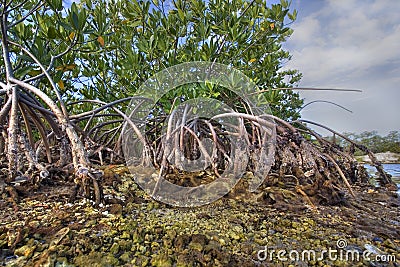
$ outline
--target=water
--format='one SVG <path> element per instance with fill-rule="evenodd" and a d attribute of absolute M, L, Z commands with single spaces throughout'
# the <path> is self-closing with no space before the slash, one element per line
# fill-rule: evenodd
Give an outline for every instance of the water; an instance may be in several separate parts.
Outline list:
<path fill-rule="evenodd" d="M 391 175 L 392 175 L 392 180 L 397 184 L 398 188 L 398 192 L 400 195 L 400 164 L 382 164 L 384 168 L 385 171 Z M 378 176 L 376 174 L 376 168 L 368 164 L 365 164 L 366 169 L 373 179 L 371 182 L 375 184 L 377 186 L 379 186 L 374 178 L 374 177 Z"/>

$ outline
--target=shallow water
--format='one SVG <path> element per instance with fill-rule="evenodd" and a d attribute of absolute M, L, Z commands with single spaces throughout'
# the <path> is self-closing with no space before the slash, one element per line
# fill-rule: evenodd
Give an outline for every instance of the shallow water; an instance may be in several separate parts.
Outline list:
<path fill-rule="evenodd" d="M 400 196 L 400 164 L 382 164 L 384 168 L 385 171 L 391 175 L 392 175 L 392 180 L 397 184 L 398 188 L 398 193 Z M 377 175 L 376 174 L 376 168 L 368 164 L 365 164 L 365 168 L 366 167 L 368 172 L 371 176 L 372 178 L 371 182 L 376 186 L 379 186 L 378 182 L 374 179 Z"/>

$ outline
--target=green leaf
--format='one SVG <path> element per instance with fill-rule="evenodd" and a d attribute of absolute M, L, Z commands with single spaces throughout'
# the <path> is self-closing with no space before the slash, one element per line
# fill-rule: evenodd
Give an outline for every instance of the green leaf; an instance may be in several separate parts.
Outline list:
<path fill-rule="evenodd" d="M 57 11 L 61 11 L 63 9 L 62 0 L 54 0 L 52 1 L 56 10 Z"/>
<path fill-rule="evenodd" d="M 54 39 L 57 37 L 57 33 L 56 29 L 52 26 L 51 25 L 48 29 L 47 35 L 49 37 L 47 38 Z"/>
<path fill-rule="evenodd" d="M 180 20 L 183 21 L 184 21 L 185 17 L 185 14 L 183 10 L 181 9 L 177 9 L 178 15 Z"/>
<path fill-rule="evenodd" d="M 130 27 L 134 27 L 133 28 L 138 26 L 142 24 L 143 23 L 139 20 L 134 20 L 136 21 L 129 21 L 128 24 Z"/>
<path fill-rule="evenodd" d="M 297 10 L 294 10 L 293 13 L 289 13 L 287 14 L 289 18 L 289 19 L 293 21 L 296 20 L 297 16 Z"/>
<path fill-rule="evenodd" d="M 138 49 L 143 52 L 147 53 L 149 49 L 148 48 L 148 43 L 147 41 L 142 39 L 143 40 L 138 41 L 137 46 Z"/>
<path fill-rule="evenodd" d="M 57 23 L 63 27 L 67 32 L 69 32 L 73 29 L 70 24 L 66 23 L 63 21 L 59 21 L 61 20 L 57 21 Z"/>
<path fill-rule="evenodd" d="M 85 9 L 82 10 L 82 11 L 78 13 L 78 20 L 79 30 L 81 30 L 85 27 L 84 26 L 86 23 L 87 18 Z"/>
<path fill-rule="evenodd" d="M 33 69 L 29 71 L 28 74 L 32 77 L 38 75 L 42 73 L 42 70 L 38 69 Z"/>
<path fill-rule="evenodd" d="M 79 30 L 79 19 L 77 14 L 76 13 L 72 13 L 72 20 L 74 29 Z"/>

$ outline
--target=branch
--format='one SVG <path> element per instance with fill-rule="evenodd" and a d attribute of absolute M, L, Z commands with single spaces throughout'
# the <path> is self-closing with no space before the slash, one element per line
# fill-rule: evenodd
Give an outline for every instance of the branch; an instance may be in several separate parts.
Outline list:
<path fill-rule="evenodd" d="M 50 147 L 48 140 L 48 138 L 46 135 L 45 131 L 45 127 L 42 122 L 42 121 L 38 116 L 31 108 L 29 105 L 26 105 L 26 109 L 30 116 L 33 122 L 38 130 L 41 137 L 41 141 L 42 141 L 46 151 L 46 155 L 49 163 L 53 163 L 52 162 Z M 32 147 L 34 147 L 33 144 Z"/>
<path fill-rule="evenodd" d="M 312 101 L 302 106 L 298 112 L 300 112 L 306 107 L 314 103 L 320 103 L 318 102 L 327 103 L 334 105 L 343 109 L 351 113 L 352 113 L 352 111 L 348 109 L 343 106 L 333 102 L 324 100 L 316 100 Z"/>
<path fill-rule="evenodd" d="M 9 10 L 8 9 L 8 13 L 12 12 L 14 10 L 18 9 L 23 6 L 23 5 L 29 1 L 30 0 L 24 0 L 26 1 L 22 1 L 21 3 L 14 7 Z M 12 1 L 9 2 L 11 3 L 5 6 L 9 7 L 7 6 L 11 5 Z"/>
<path fill-rule="evenodd" d="M 275 127 L 275 124 L 272 122 L 270 122 L 253 115 L 242 113 L 232 112 L 230 113 L 225 113 L 217 115 L 211 118 L 213 120 L 215 120 L 219 118 L 228 117 L 236 117 L 246 119 L 253 121 L 255 121 L 261 125 L 263 125 L 269 127 Z M 291 126 L 291 128 L 292 128 L 294 129 L 295 128 Z"/>
<path fill-rule="evenodd" d="M 121 99 L 111 102 L 112 103 L 106 103 L 101 101 L 95 100 L 85 99 L 70 103 L 67 105 L 72 105 L 74 104 L 87 102 L 92 103 L 102 104 L 104 105 L 94 110 L 89 111 L 85 112 L 75 115 L 71 115 L 70 118 L 71 119 L 73 120 L 82 118 L 83 117 L 97 113 L 101 111 L 110 107 L 112 107 L 117 104 L 132 99 L 132 97 L 129 97 Z"/>
<path fill-rule="evenodd" d="M 10 43 L 18 47 L 33 59 L 35 62 L 42 70 L 45 75 L 49 81 L 53 89 L 56 94 L 57 98 L 64 116 L 68 121 L 68 113 L 61 97 L 60 93 L 51 77 L 48 72 L 36 57 L 29 51 L 17 43 L 10 41 L 7 42 Z"/>
<path fill-rule="evenodd" d="M 1 24 L 1 30 L 2 38 L 1 38 L 3 54 L 3 58 L 5 66 L 6 74 L 6 79 L 8 83 L 8 79 L 13 76 L 13 71 L 9 53 L 7 37 L 7 13 L 3 13 L 1 19 L 2 19 Z"/>
<path fill-rule="evenodd" d="M 12 102 L 12 98 L 8 98 L 7 102 L 4 105 L 0 111 L 0 123 L 3 124 L 4 124 L 3 121 L 7 115 L 11 107 Z"/>
<path fill-rule="evenodd" d="M 320 127 L 332 132 L 332 133 L 341 137 L 355 146 L 359 149 L 366 153 L 367 153 L 373 164 L 379 173 L 381 177 L 384 184 L 394 183 L 393 182 L 391 178 L 384 170 L 382 166 L 381 162 L 379 162 L 375 156 L 367 147 L 356 142 L 345 136 L 344 135 L 337 132 L 328 127 L 318 123 L 307 120 L 300 119 L 300 120 L 293 121 L 292 123 L 298 122 L 302 122 L 312 124 Z"/>
<path fill-rule="evenodd" d="M 17 140 L 18 130 L 18 104 L 17 87 L 13 86 L 11 94 L 11 98 L 12 100 L 9 120 L 8 131 L 8 138 L 9 136 L 8 145 L 8 149 L 7 154 L 9 162 L 9 167 L 10 175 L 8 178 L 11 180 L 15 178 L 18 164 L 18 148 L 17 144 L 18 138 Z"/>
<path fill-rule="evenodd" d="M 356 89 L 347 89 L 329 88 L 319 88 L 301 87 L 286 87 L 284 88 L 271 88 L 257 91 L 257 92 L 250 93 L 249 95 L 257 94 L 265 92 L 274 91 L 289 90 L 293 90 L 312 91 L 334 91 L 353 92 L 363 92 L 362 90 Z"/>
<path fill-rule="evenodd" d="M 325 153 L 326 154 L 322 154 L 325 156 L 332 162 L 338 172 L 340 176 L 343 180 L 346 186 L 350 192 L 351 196 L 352 195 L 355 199 L 356 197 L 348 181 L 340 168 L 334 159 L 329 155 Z"/>
<path fill-rule="evenodd" d="M 38 2 L 29 12 L 20 19 L 17 21 L 8 26 L 8 28 L 11 28 L 22 22 L 28 17 L 38 10 L 41 7 L 46 3 L 44 2 Z"/>
<path fill-rule="evenodd" d="M 60 53 L 55 56 L 52 56 L 50 61 L 49 65 L 46 70 L 48 73 L 53 68 L 55 60 L 63 56 L 72 50 L 72 49 L 76 44 L 78 39 L 75 35 L 74 38 L 71 43 L 67 48 L 66 50 Z M 24 82 L 29 82 L 42 78 L 44 75 L 45 77 L 45 72 L 42 72 L 42 73 L 33 77 L 24 80 Z"/>
<path fill-rule="evenodd" d="M 10 77 L 10 82 L 14 83 L 30 91 L 44 101 L 49 107 L 55 115 L 61 125 L 62 129 L 66 131 L 67 134 L 72 146 L 73 162 L 75 167 L 84 166 L 88 166 L 89 162 L 86 155 L 84 147 L 79 138 L 73 127 L 70 123 L 68 119 L 59 108 L 51 98 L 46 94 L 37 88 L 29 84 L 17 79 Z"/>
<path fill-rule="evenodd" d="M 108 104 L 102 101 L 98 100 L 82 100 L 82 102 L 91 102 L 96 103 L 104 105 L 98 109 L 100 109 L 100 108 L 104 109 L 105 108 L 110 107 L 122 117 L 126 120 L 127 123 L 131 126 L 138 137 L 139 139 L 143 144 L 146 149 L 150 149 L 150 148 L 147 144 L 145 137 L 142 135 L 140 131 L 130 118 L 124 113 L 118 109 L 114 107 L 111 103 Z M 129 98 L 127 98 L 118 100 L 116 101 L 123 102 L 121 101 L 126 100 Z"/>

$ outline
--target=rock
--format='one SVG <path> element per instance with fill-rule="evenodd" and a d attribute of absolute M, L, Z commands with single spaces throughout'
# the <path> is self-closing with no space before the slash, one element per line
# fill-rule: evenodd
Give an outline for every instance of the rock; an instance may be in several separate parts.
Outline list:
<path fill-rule="evenodd" d="M 192 267 L 193 265 L 193 261 L 189 256 L 184 254 L 180 254 L 177 258 L 177 260 L 176 267 Z"/>
<path fill-rule="evenodd" d="M 366 244 L 365 243 L 364 248 L 372 254 L 375 255 L 381 255 L 382 253 L 382 251 L 376 247 L 372 245 L 368 244 Z"/>
<path fill-rule="evenodd" d="M 108 255 L 103 256 L 103 254 L 99 252 L 95 252 L 93 251 L 86 255 L 81 255 L 75 258 L 74 264 L 78 266 L 118 266 L 120 261 L 113 256 L 108 254 Z"/>
<path fill-rule="evenodd" d="M 354 245 L 350 244 L 351 245 L 347 245 L 344 249 L 347 251 L 358 251 L 356 252 L 360 253 L 360 256 L 363 252 L 363 249 L 359 246 L 358 245 Z"/>
<path fill-rule="evenodd" d="M 198 250 L 200 253 L 203 249 L 203 245 L 197 242 L 193 242 L 193 240 L 190 244 L 189 242 L 189 249 Z"/>
<path fill-rule="evenodd" d="M 396 246 L 391 240 L 387 239 L 383 242 L 383 246 L 390 248 L 394 250 L 398 249 L 398 247 L 396 247 Z"/>
<path fill-rule="evenodd" d="M 131 257 L 129 252 L 125 252 L 119 257 L 120 259 L 121 260 L 126 263 L 131 261 Z"/>
<path fill-rule="evenodd" d="M 155 255 L 151 260 L 151 262 L 152 266 L 161 267 L 167 267 L 172 266 L 172 261 L 170 257 L 168 255 L 164 254 L 158 254 L 160 255 Z"/>
<path fill-rule="evenodd" d="M 190 238 L 188 235 L 184 234 L 184 235 L 177 236 L 175 241 L 174 243 L 177 250 L 182 250 L 189 244 Z"/>
<path fill-rule="evenodd" d="M 121 251 L 130 251 L 132 247 L 132 241 L 130 240 L 125 240 L 123 239 L 119 241 L 119 244 L 118 242 Z"/>
<path fill-rule="evenodd" d="M 33 239 L 30 239 L 27 244 L 15 250 L 14 254 L 18 256 L 23 256 L 27 258 L 33 257 L 32 256 L 37 247 L 36 243 L 35 245 Z"/>
<path fill-rule="evenodd" d="M 40 222 L 35 220 L 31 221 L 27 224 L 31 227 L 34 228 L 38 228 L 40 226 Z"/>
<path fill-rule="evenodd" d="M 202 245 L 202 246 L 206 244 L 207 242 L 207 237 L 204 235 L 200 234 L 196 234 L 192 236 L 192 241 L 190 242 L 194 243 L 198 243 Z"/>
<path fill-rule="evenodd" d="M 130 239 L 130 235 L 129 232 L 125 231 L 124 231 L 120 237 L 122 239 Z"/>
<path fill-rule="evenodd" d="M 120 247 L 118 243 L 114 243 L 111 247 L 110 249 L 110 253 L 114 254 L 114 255 L 118 253 L 120 248 Z"/>
<path fill-rule="evenodd" d="M 122 213 L 122 211 L 123 209 L 121 204 L 112 204 L 109 209 L 109 212 L 112 214 L 117 215 L 121 215 Z"/>
<path fill-rule="evenodd" d="M 12 250 L 8 249 L 1 249 L 0 252 L 0 259 L 2 258 L 6 258 L 12 256 L 13 254 Z"/>
<path fill-rule="evenodd" d="M 143 267 L 148 265 L 150 261 L 150 258 L 144 255 L 137 255 L 139 256 L 135 256 L 135 257 L 131 262 L 132 265 L 135 266 L 143 266 Z"/>
<path fill-rule="evenodd" d="M 382 243 L 383 241 L 383 239 L 379 237 L 374 237 L 372 240 L 372 241 L 377 242 L 378 242 Z"/>

